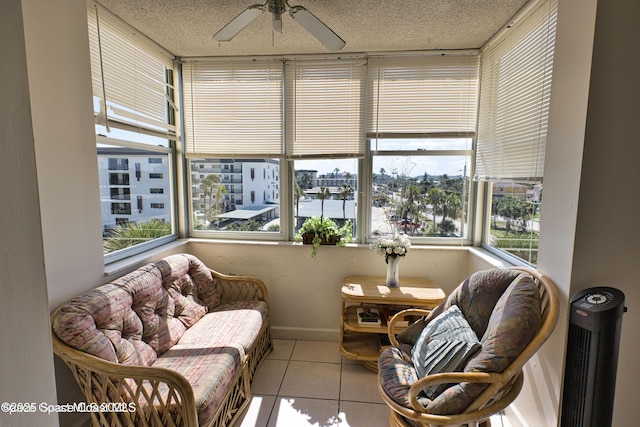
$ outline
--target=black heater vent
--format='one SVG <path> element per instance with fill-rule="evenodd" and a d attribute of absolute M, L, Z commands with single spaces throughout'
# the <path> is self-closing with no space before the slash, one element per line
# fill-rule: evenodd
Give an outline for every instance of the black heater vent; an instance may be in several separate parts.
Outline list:
<path fill-rule="evenodd" d="M 626 310 L 624 306 L 624 294 L 617 289 L 604 287 L 586 289 L 571 297 L 570 320 L 567 347 L 561 418 L 561 427 L 600 427 L 611 426 L 612 421 L 614 397 L 622 314 Z"/>

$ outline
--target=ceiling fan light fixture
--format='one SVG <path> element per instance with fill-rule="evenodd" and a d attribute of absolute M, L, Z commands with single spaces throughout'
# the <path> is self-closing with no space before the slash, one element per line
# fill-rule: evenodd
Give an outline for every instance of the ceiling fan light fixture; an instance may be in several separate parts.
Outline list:
<path fill-rule="evenodd" d="M 282 15 L 285 10 L 285 2 L 282 0 L 269 0 L 267 4 L 268 4 L 268 9 L 272 14 L 272 23 L 273 31 L 278 33 L 282 33 Z"/>
<path fill-rule="evenodd" d="M 281 15 L 278 15 L 274 14 L 273 17 L 273 24 L 272 22 L 273 30 L 274 32 L 281 33 L 282 31 L 282 19 Z"/>
<path fill-rule="evenodd" d="M 246 9 L 228 23 L 212 37 L 217 41 L 221 42 L 230 40 L 266 10 L 272 13 L 272 27 L 274 32 L 282 33 L 282 15 L 288 7 L 290 16 L 311 34 L 327 48 L 332 51 L 336 51 L 342 49 L 346 43 L 338 35 L 303 6 L 290 6 L 286 0 L 268 0 L 263 4 L 259 4 L 253 5 Z"/>

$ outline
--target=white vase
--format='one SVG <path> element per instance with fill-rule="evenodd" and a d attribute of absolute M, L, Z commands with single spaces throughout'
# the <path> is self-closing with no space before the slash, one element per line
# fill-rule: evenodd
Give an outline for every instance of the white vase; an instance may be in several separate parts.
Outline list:
<path fill-rule="evenodd" d="M 386 279 L 385 284 L 389 287 L 394 288 L 399 286 L 399 265 L 400 257 L 396 256 L 389 256 L 387 259 L 387 268 Z"/>

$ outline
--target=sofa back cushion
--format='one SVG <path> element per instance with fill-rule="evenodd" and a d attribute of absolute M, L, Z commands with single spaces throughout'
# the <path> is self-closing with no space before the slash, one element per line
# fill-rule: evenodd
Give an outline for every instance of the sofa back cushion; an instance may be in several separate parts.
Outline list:
<path fill-rule="evenodd" d="M 186 328 L 190 327 L 209 311 L 220 304 L 220 296 L 215 289 L 211 272 L 198 258 L 188 254 L 180 254 L 167 257 L 153 264 L 160 270 L 162 277 L 162 286 L 173 300 L 175 304 L 174 316 L 180 320 Z"/>
<path fill-rule="evenodd" d="M 181 337 L 185 330 L 206 314 L 208 310 L 218 305 L 220 298 L 214 288 L 211 273 L 199 260 L 191 255 L 179 254 L 146 265 L 110 283 L 88 291 L 64 304 L 53 317 L 53 330 L 59 338 L 72 347 L 112 362 L 134 365 L 151 365 L 156 358 L 174 345 Z"/>

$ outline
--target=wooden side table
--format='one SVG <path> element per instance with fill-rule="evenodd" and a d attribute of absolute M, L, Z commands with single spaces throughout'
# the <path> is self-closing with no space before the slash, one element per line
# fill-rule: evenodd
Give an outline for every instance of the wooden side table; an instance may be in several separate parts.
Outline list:
<path fill-rule="evenodd" d="M 373 304 L 379 307 L 393 305 L 407 306 L 425 308 L 434 308 L 446 298 L 445 293 L 432 281 L 427 279 L 406 277 L 401 278 L 401 285 L 396 288 L 390 288 L 385 285 L 385 278 L 381 276 L 350 276 L 343 279 L 341 291 L 341 310 L 340 349 L 342 354 L 348 358 L 362 361 L 367 368 L 377 372 L 377 362 L 379 355 L 379 334 L 387 334 L 387 325 L 373 326 L 361 326 L 358 322 L 357 308 L 365 304 Z"/>

